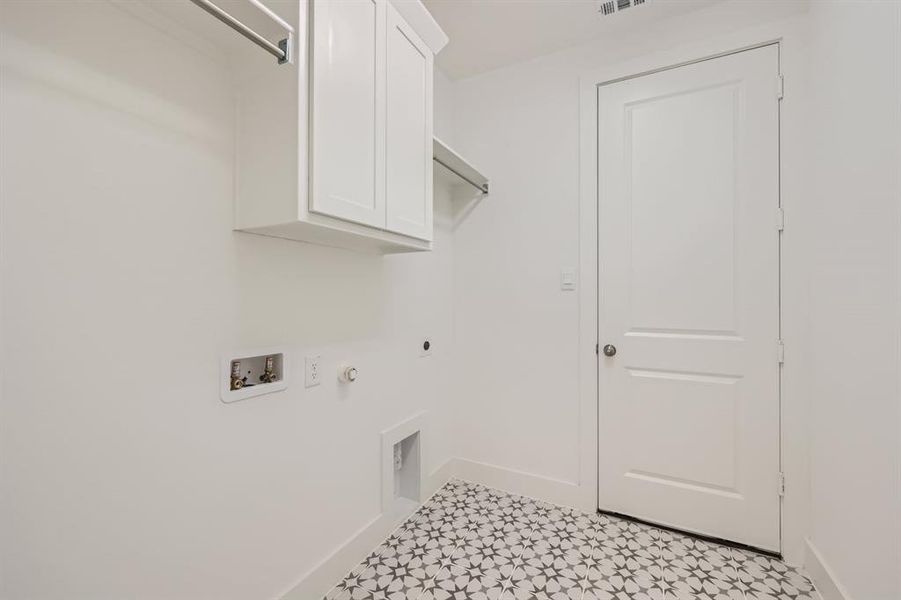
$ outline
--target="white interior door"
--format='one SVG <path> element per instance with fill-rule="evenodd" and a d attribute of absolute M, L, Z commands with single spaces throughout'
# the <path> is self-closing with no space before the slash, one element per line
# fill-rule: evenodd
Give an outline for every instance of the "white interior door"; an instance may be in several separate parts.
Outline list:
<path fill-rule="evenodd" d="M 777 349 L 779 334 L 778 149 L 777 46 L 768 46 L 598 87 L 599 217 L 599 335 L 599 508 L 775 551 L 780 549 L 779 368 Z M 608 344 L 616 347 L 615 355 L 606 357 L 602 349 Z"/>

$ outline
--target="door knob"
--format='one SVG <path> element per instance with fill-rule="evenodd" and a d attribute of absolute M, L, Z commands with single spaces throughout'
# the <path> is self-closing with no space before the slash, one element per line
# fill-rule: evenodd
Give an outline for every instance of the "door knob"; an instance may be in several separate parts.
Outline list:
<path fill-rule="evenodd" d="M 617 350 L 615 346 L 610 344 L 606 344 L 603 348 L 603 354 L 608 357 L 611 357 L 617 354 Z"/>

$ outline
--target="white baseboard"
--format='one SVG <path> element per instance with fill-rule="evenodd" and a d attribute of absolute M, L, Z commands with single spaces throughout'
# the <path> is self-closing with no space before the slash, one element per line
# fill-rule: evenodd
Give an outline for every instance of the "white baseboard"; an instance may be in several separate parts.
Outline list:
<path fill-rule="evenodd" d="M 851 596 L 838 580 L 833 571 L 813 543 L 808 539 L 806 545 L 805 567 L 808 573 L 811 577 L 816 588 L 823 600 L 854 600 Z"/>
<path fill-rule="evenodd" d="M 538 499 L 554 504 L 586 510 L 593 510 L 597 507 L 584 507 L 586 494 L 578 485 L 483 463 L 453 457 L 429 476 L 424 483 L 421 496 L 426 499 L 432 495 L 449 480 L 454 477 L 513 493 Z M 300 581 L 287 592 L 280 596 L 281 600 L 308 600 L 312 598 L 321 598 L 355 566 L 392 533 L 409 515 L 415 507 L 404 505 L 395 512 L 381 514 L 353 535 L 328 557 L 302 577 Z"/>
<path fill-rule="evenodd" d="M 544 477 L 524 472 L 507 469 L 498 466 L 457 458 L 452 461 L 452 472 L 455 477 L 516 494 L 530 497 L 554 504 L 585 510 L 596 510 L 596 507 L 584 506 L 585 494 L 581 487 L 572 483 Z"/>
<path fill-rule="evenodd" d="M 459 478 L 505 491 L 538 499 L 554 504 L 590 511 L 596 510 L 595 506 L 584 506 L 591 495 L 576 484 L 460 458 L 452 458 L 429 476 L 423 487 L 422 496 L 425 500 L 452 478 Z M 355 566 L 392 533 L 409 515 L 416 506 L 404 505 L 395 512 L 382 514 L 363 527 L 328 557 L 302 577 L 299 583 L 281 596 L 281 600 L 305 600 L 322 597 Z M 837 579 L 834 573 L 812 542 L 807 539 L 804 565 L 823 600 L 854 600 Z"/>
<path fill-rule="evenodd" d="M 287 592 L 278 597 L 282 600 L 309 600 L 313 598 L 322 598 L 344 577 L 374 549 L 379 546 L 417 507 L 411 504 L 399 504 L 394 511 L 381 514 L 355 533 L 330 555 L 307 573 Z M 452 460 L 447 462 L 429 476 L 423 485 L 422 495 L 424 499 L 428 498 L 452 477 Z"/>
<path fill-rule="evenodd" d="M 436 492 L 446 483 L 455 476 L 453 472 L 455 459 L 450 459 L 432 473 L 424 484 L 422 492 L 423 499 L 426 500 Z"/>
<path fill-rule="evenodd" d="M 332 554 L 304 575 L 296 585 L 286 593 L 279 597 L 283 600 L 308 600 L 312 598 L 321 598 L 357 564 L 361 561 L 388 536 L 402 522 L 402 518 L 386 514 L 382 514 L 358 531 L 347 540 Z"/>

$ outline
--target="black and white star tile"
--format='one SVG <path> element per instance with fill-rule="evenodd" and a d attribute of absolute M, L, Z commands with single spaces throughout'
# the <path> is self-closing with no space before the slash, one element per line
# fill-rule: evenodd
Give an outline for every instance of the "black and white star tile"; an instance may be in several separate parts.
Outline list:
<path fill-rule="evenodd" d="M 325 600 L 818 600 L 819 596 L 804 573 L 770 557 L 717 544 L 611 516 L 588 514 L 454 479 L 436 493 L 394 533 L 326 595 Z"/>

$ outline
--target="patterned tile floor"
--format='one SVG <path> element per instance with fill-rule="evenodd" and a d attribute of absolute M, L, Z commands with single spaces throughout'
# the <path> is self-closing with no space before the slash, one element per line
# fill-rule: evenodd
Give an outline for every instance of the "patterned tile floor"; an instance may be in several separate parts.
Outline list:
<path fill-rule="evenodd" d="M 613 517 L 583 513 L 454 479 L 440 490 L 326 596 L 328 600 L 819 600 L 809 580 L 800 572 L 772 558 L 703 541 L 691 537 Z"/>

